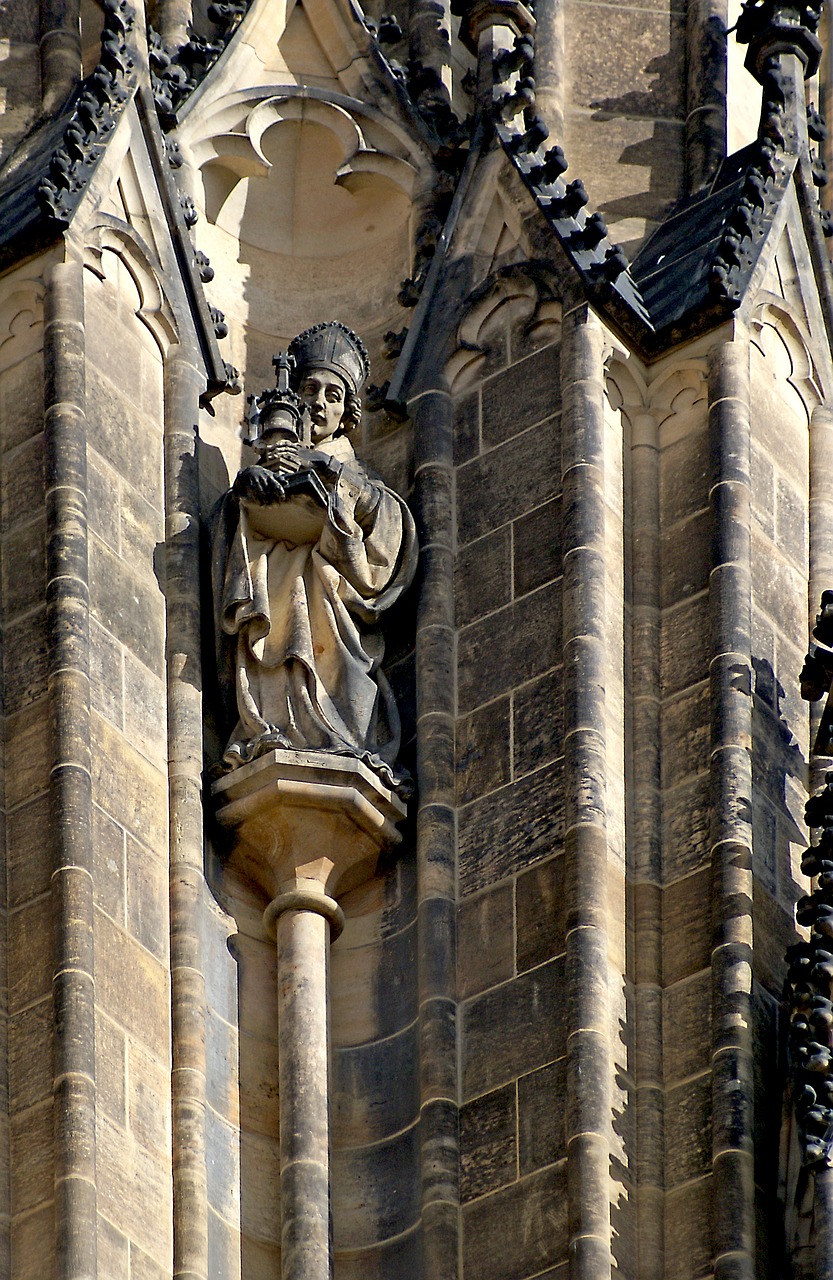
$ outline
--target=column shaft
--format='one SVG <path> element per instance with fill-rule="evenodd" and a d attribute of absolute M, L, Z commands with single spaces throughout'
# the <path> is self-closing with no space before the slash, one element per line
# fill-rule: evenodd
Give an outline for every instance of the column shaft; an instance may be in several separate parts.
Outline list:
<path fill-rule="evenodd" d="M 329 1169 L 329 1086 L 328 981 L 329 921 L 322 915 L 310 910 L 284 910 L 278 917 L 277 926 L 280 1104 L 282 1280 L 329 1280 L 332 1274 Z"/>
<path fill-rule="evenodd" d="M 206 1005 L 201 918 L 204 891 L 202 804 L 202 739 L 198 464 L 196 455 L 198 400 L 206 382 L 186 348 L 171 346 L 165 364 L 166 639 L 171 945 L 173 1183 L 174 1195 L 174 1275 L 177 1280 L 206 1280 L 208 1273 L 208 1218 L 205 1146 L 206 1045 L 205 1040 Z"/>
<path fill-rule="evenodd" d="M 711 846 L 713 942 L 712 959 L 712 1131 L 714 1280 L 754 1280 L 754 1225 L 752 1002 L 752 787 L 751 764 L 752 715 L 751 616 L 749 350 L 747 334 L 740 330 L 734 341 L 718 343 L 710 354 L 709 416 L 712 471 L 710 494 L 713 558 L 709 590 L 711 640 L 710 691 L 712 714 L 711 749 Z"/>
<path fill-rule="evenodd" d="M 42 102 L 43 113 L 47 115 L 59 109 L 64 103 L 81 78 L 80 0 L 40 0 L 40 39 Z"/>
<path fill-rule="evenodd" d="M 456 993 L 456 836 L 454 802 L 454 729 L 453 524 L 452 407 L 448 392 L 432 389 L 410 405 L 415 437 L 416 464 L 414 504 L 420 544 L 422 580 L 416 636 L 417 694 L 417 754 L 420 806 L 417 817 L 420 1076 L 421 1214 L 425 1275 L 451 1277 L 457 1275 L 459 1234 L 459 1176 L 458 1041 Z"/>
<path fill-rule="evenodd" d="M 570 1280 L 607 1280 L 611 1272 L 610 1197 L 611 1051 L 609 1041 L 608 964 L 608 860 L 606 823 L 605 682 L 607 655 L 605 613 L 604 393 L 602 331 L 597 318 L 582 300 L 565 309 L 563 332 L 562 507 L 564 514 L 563 549 L 563 627 L 565 774 L 564 778 L 567 1026 L 567 1149 Z"/>
<path fill-rule="evenodd" d="M 97 1236 L 94 937 L 90 713 L 86 413 L 83 271 L 80 261 L 64 261 L 51 268 L 45 300 L 44 364 L 46 378 L 44 432 L 46 470 L 48 685 L 53 741 L 53 762 L 50 778 L 53 860 L 52 888 L 55 924 L 55 961 L 53 981 L 56 1244 L 56 1280 L 94 1280 Z"/>

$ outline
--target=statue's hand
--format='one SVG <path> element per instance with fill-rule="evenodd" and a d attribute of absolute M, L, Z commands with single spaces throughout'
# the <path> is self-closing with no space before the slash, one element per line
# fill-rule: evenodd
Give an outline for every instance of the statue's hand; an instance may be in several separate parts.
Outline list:
<path fill-rule="evenodd" d="M 305 464 L 303 455 L 308 452 L 305 448 L 295 441 L 285 439 L 281 439 L 269 444 L 263 455 L 263 461 L 268 465 L 269 469 L 279 474 L 294 474 Z"/>
<path fill-rule="evenodd" d="M 245 499 L 263 505 L 282 500 L 284 496 L 284 487 L 279 477 L 269 470 L 259 465 L 254 465 L 241 470 L 234 481 L 233 492 L 240 499 Z"/>

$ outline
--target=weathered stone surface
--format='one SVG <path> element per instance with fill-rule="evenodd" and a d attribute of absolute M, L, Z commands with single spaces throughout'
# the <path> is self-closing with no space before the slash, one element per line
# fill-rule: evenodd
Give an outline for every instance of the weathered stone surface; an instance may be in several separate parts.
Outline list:
<path fill-rule="evenodd" d="M 518 777 L 552 761 L 563 754 L 563 670 L 559 667 L 513 691 L 514 722 L 514 771 Z"/>
<path fill-rule="evenodd" d="M 455 465 L 460 465 L 474 456 L 480 451 L 480 394 L 478 390 L 456 400 L 454 408 L 455 427 L 453 460 Z"/>
<path fill-rule="evenodd" d="M 492 1093 L 481 1096 L 461 1109 L 460 1119 L 461 1167 L 461 1193 L 464 1203 L 516 1180 L 518 1168 L 516 1094 L 515 1085 L 508 1085 Z"/>
<path fill-rule="evenodd" d="M 557 418 L 528 430 L 516 438 L 461 467 L 457 474 L 457 531 L 460 543 L 466 543 L 534 509 L 552 497 L 558 486 L 560 455 Z"/>
<path fill-rule="evenodd" d="M 710 872 L 705 870 L 669 884 L 663 894 L 663 932 L 664 936 L 663 975 L 665 983 L 669 985 L 709 966 L 712 943 L 712 924 L 710 912 L 703 909 L 703 904 L 708 901 Z"/>
<path fill-rule="evenodd" d="M 711 1100 L 712 1082 L 711 1073 L 707 1072 L 696 1079 L 667 1090 L 665 1111 L 666 1161 L 666 1185 L 670 1188 L 700 1177 L 710 1172 L 712 1139 L 711 1112 Z"/>
<path fill-rule="evenodd" d="M 531 426 L 551 416 L 557 405 L 559 382 L 559 347 L 552 345 L 529 357 L 512 365 L 504 371 L 486 380 L 482 389 L 483 442 L 485 449 L 500 444 Z"/>
<path fill-rule="evenodd" d="M 468 711 L 553 667 L 560 657 L 561 602 L 558 584 L 551 584 L 522 598 L 506 608 L 462 630 L 458 639 L 458 697 L 460 710 Z"/>
<path fill-rule="evenodd" d="M 514 593 L 516 597 L 533 590 L 561 574 L 561 529 L 560 525 L 561 507 L 560 499 L 554 499 L 515 521 L 513 528 L 513 569 Z"/>
<path fill-rule="evenodd" d="M 566 1031 L 564 1018 L 563 961 L 554 960 L 464 1003 L 462 1011 L 463 1061 L 463 1098 L 470 1099 L 492 1089 L 519 1074 L 524 1074 L 563 1055 Z"/>
<path fill-rule="evenodd" d="M 462 998 L 474 995 L 513 976 L 514 970 L 514 897 L 512 884 L 504 884 L 489 892 L 476 895 L 464 901 L 459 908 L 458 925 L 458 978 L 459 992 Z"/>
<path fill-rule="evenodd" d="M 456 560 L 454 585 L 456 621 L 458 626 L 464 626 L 508 603 L 512 594 L 511 534 L 509 524 L 469 544 L 459 552 Z"/>
<path fill-rule="evenodd" d="M 566 1155 L 565 1096 L 567 1072 L 565 1058 L 561 1059 L 519 1078 L 518 1083 L 518 1143 L 519 1169 L 522 1176 L 560 1160 Z"/>
<path fill-rule="evenodd" d="M 508 698 L 503 698 L 457 721 L 455 734 L 456 796 L 458 804 L 465 804 L 509 782 L 511 778 L 510 745 L 510 703 Z"/>
<path fill-rule="evenodd" d="M 561 763 L 557 761 L 521 780 L 511 787 L 504 788 L 470 805 L 459 816 L 460 891 L 463 896 L 493 884 L 518 871 L 533 861 L 557 851 L 563 838 L 562 777 Z"/>
<path fill-rule="evenodd" d="M 565 939 L 564 857 L 557 856 L 539 864 L 518 876 L 516 889 L 517 901 L 517 964 L 519 973 L 564 952 Z"/>
<path fill-rule="evenodd" d="M 387 1137 L 413 1123 L 419 1108 L 418 1080 L 415 1066 L 417 1059 L 417 1027 L 412 1025 L 398 1033 L 379 1041 L 350 1048 L 335 1048 L 333 1052 L 333 1133 L 336 1146 L 357 1146 Z"/>
<path fill-rule="evenodd" d="M 463 1275 L 472 1280 L 511 1280 L 539 1275 L 567 1252 L 566 1203 L 566 1171 L 562 1163 L 536 1173 L 467 1206 L 463 1214 Z"/>
<path fill-rule="evenodd" d="M 665 1079 L 670 1083 L 692 1075 L 706 1067 L 710 1056 L 709 1042 L 705 1033 L 711 1028 L 711 971 L 704 971 L 697 975 L 669 986 L 663 992 L 663 1023 L 666 1039 L 663 1061 Z"/>

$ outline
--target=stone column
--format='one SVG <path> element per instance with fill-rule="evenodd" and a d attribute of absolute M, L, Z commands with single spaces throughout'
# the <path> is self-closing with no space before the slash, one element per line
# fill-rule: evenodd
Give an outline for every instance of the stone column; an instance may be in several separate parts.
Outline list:
<path fill-rule="evenodd" d="M 277 938 L 281 1157 L 281 1243 L 283 1280 L 330 1280 L 333 1265 L 330 1222 L 328 968 L 329 940 L 340 932 L 344 920 L 334 895 L 358 886 L 373 875 L 380 851 L 401 840 L 394 824 L 406 815 L 404 803 L 361 761 L 316 752 L 275 750 L 214 783 L 219 822 L 235 831 L 234 859 L 269 898 L 263 923 Z"/>
<path fill-rule="evenodd" d="M 270 904 L 269 913 L 277 916 L 277 931 L 281 1176 L 281 1251 L 283 1280 L 328 1280 L 331 1275 L 332 1235 L 330 1205 L 330 1149 L 328 985 L 328 957 L 331 927 L 335 938 L 340 930 L 339 909 L 314 880 L 307 887 L 290 889 Z"/>
<path fill-rule="evenodd" d="M 205 1032 L 206 1010 L 204 966 L 202 955 L 203 868 L 202 697 L 200 610 L 200 533 L 196 426 L 200 393 L 205 389 L 205 377 L 187 346 L 172 345 L 165 359 L 165 395 L 166 643 L 171 942 L 173 1189 L 174 1193 L 174 1280 L 208 1280 L 208 1215 L 205 1147 L 206 1051 Z"/>
<path fill-rule="evenodd" d="M 711 638 L 710 695 L 712 714 L 711 767 L 712 975 L 712 1206 L 715 1280 L 753 1280 L 755 1273 L 755 1207 L 754 1200 L 752 1006 L 752 787 L 751 754 L 752 717 L 750 500 L 749 337 L 739 325 L 734 340 L 719 342 L 710 353 L 709 412 L 711 473 L 710 498 L 713 558 L 709 584 Z"/>
<path fill-rule="evenodd" d="M 609 1280 L 611 1272 L 610 1161 L 612 1063 L 609 1038 L 608 961 L 608 848 L 606 818 L 605 678 L 606 674 L 604 436 L 603 336 L 600 322 L 584 301 L 574 298 L 565 304 L 563 323 L 563 418 L 562 433 L 564 738 L 567 1055 L 568 1084 L 566 1106 L 570 1280 Z"/>
<path fill-rule="evenodd" d="M 53 849 L 52 896 L 54 906 L 55 954 L 53 978 L 55 1170 L 56 1280 L 88 1280 L 96 1275 L 97 1217 L 94 932 L 90 710 L 85 350 L 83 271 L 80 259 L 56 263 L 50 271 L 45 302 L 44 358 L 45 378 L 44 450 L 46 471 L 48 691 L 52 729 L 53 761 L 49 779 Z"/>

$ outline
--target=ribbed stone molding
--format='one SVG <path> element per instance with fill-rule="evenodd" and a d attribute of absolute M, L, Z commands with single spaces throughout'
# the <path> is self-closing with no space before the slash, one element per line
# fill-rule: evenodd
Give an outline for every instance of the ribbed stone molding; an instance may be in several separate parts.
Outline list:
<path fill-rule="evenodd" d="M 380 851 L 401 840 L 395 824 L 405 816 L 405 804 L 361 761 L 319 753 L 276 750 L 217 781 L 213 788 L 220 822 L 235 832 L 234 859 L 270 899 L 264 917 L 267 929 L 277 937 L 281 1176 L 281 1267 L 283 1280 L 330 1280 L 332 1273 L 332 1234 L 330 1224 L 328 966 L 329 940 L 340 932 L 343 917 L 334 896 L 357 886 L 373 875 Z"/>
<path fill-rule="evenodd" d="M 712 712 L 711 765 L 712 828 L 711 843 L 713 948 L 712 953 L 712 1102 L 713 1236 L 715 1280 L 752 1280 L 755 1275 L 755 1217 L 753 1152 L 752 961 L 752 906 L 753 898 L 751 808 L 752 663 L 751 656 L 751 433 L 749 413 L 749 345 L 747 333 L 738 325 L 734 340 L 716 343 L 709 356 L 710 501 L 712 554 L 709 594 L 711 640 L 710 697 Z"/>

